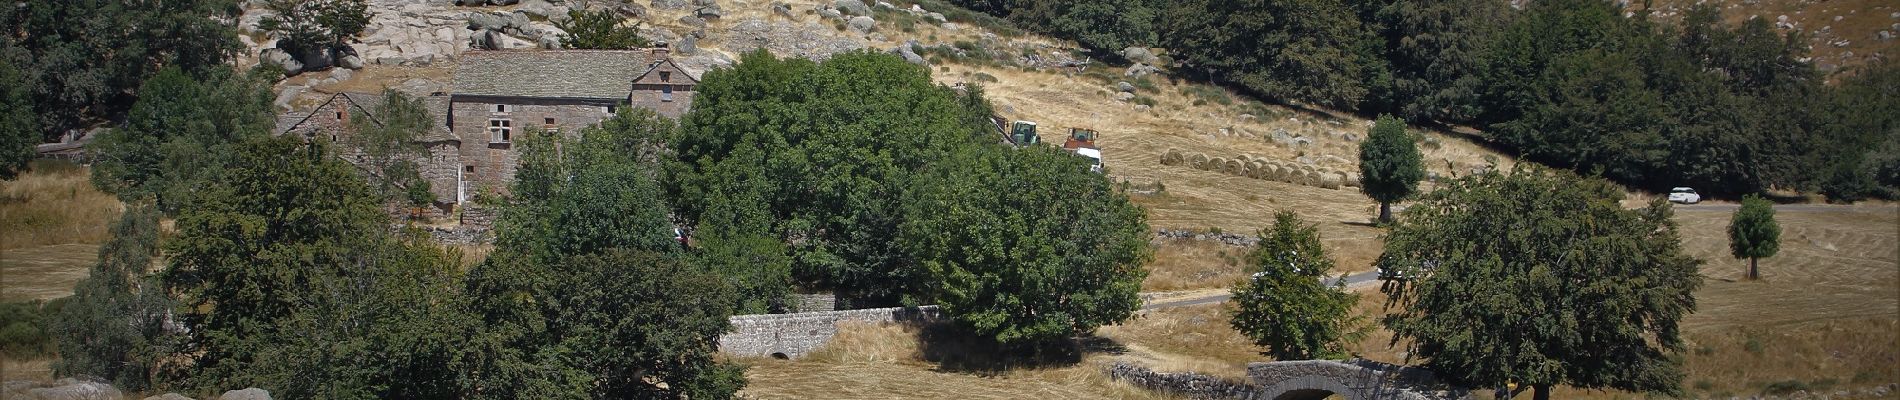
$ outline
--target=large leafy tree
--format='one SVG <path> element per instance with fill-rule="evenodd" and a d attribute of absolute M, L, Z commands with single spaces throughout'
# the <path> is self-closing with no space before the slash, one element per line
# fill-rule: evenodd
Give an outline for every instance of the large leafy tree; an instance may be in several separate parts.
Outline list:
<path fill-rule="evenodd" d="M 105 134 L 91 145 L 96 162 L 92 172 L 95 185 L 128 201 L 155 199 L 162 211 L 175 211 L 185 199 L 208 184 L 204 180 L 226 167 L 237 146 L 249 138 L 268 135 L 274 125 L 268 86 L 252 76 L 236 76 L 228 71 L 209 73 L 209 78 L 196 78 L 179 69 L 166 69 L 140 86 L 141 100 L 133 106 L 125 126 Z"/>
<path fill-rule="evenodd" d="M 1343 291 L 1344 279 L 1327 284 L 1334 263 L 1322 246 L 1317 227 L 1303 222 L 1289 210 L 1276 213 L 1274 224 L 1259 233 L 1260 243 L 1248 257 L 1250 277 L 1234 286 L 1232 290 L 1234 300 L 1233 327 L 1268 350 L 1262 353 L 1280 360 L 1295 360 L 1344 357 L 1344 344 L 1361 339 L 1366 331 L 1363 317 L 1352 315 L 1352 308 L 1359 296 Z"/>
<path fill-rule="evenodd" d="M 259 27 L 279 39 L 279 47 L 294 55 L 302 55 L 311 52 L 326 52 L 363 32 L 372 17 L 367 0 L 265 0 L 262 6 L 271 13 L 261 20 Z"/>
<path fill-rule="evenodd" d="M 163 274 L 167 287 L 182 299 L 187 336 L 180 354 L 190 362 L 189 385 L 201 388 L 260 386 L 295 397 L 441 397 L 455 392 L 455 378 L 443 365 L 453 357 L 453 298 L 442 298 L 452 286 L 453 263 L 419 236 L 395 237 L 388 233 L 387 218 L 356 169 L 335 156 L 321 143 L 305 143 L 293 137 L 255 136 L 236 144 L 229 165 L 179 205 L 176 236 L 165 245 L 171 264 Z"/>
<path fill-rule="evenodd" d="M 632 109 L 573 135 L 526 135 L 517 144 L 522 162 L 497 227 L 497 251 L 470 272 L 466 291 L 478 324 L 468 345 L 472 353 L 458 363 L 468 382 L 466 398 L 575 398 L 730 397 L 743 382 L 739 367 L 713 362 L 717 337 L 729 328 L 728 316 L 737 302 L 726 280 L 679 251 L 657 185 L 655 163 L 666 149 L 659 144 L 674 129 L 673 122 L 648 110 Z"/>
<path fill-rule="evenodd" d="M 33 104 L 27 91 L 30 87 L 23 71 L 4 59 L 5 55 L 0 53 L 0 179 L 12 179 L 27 168 L 30 162 L 37 157 L 35 146 L 41 142 L 40 130 L 36 128 L 37 121 L 32 112 Z"/>
<path fill-rule="evenodd" d="M 1126 319 L 1139 307 L 1138 286 L 1147 273 L 1140 266 L 1147 259 L 1149 234 L 1143 211 L 1101 175 L 1090 172 L 1083 159 L 1052 148 L 1028 148 L 1004 152 L 1001 147 L 973 148 L 935 165 L 914 180 L 912 193 L 905 196 L 907 218 L 897 238 L 921 269 L 920 287 L 953 318 L 979 335 L 1003 344 L 1037 344 L 1060 340 Z"/>
<path fill-rule="evenodd" d="M 1522 165 L 1510 173 L 1490 172 L 1450 181 L 1406 211 L 1399 225 L 1388 235 L 1384 257 L 1418 279 L 1384 288 L 1403 309 L 1384 321 L 1398 340 L 1411 340 L 1410 351 L 1445 376 L 1467 384 L 1501 388 L 1512 382 L 1533 387 L 1537 399 L 1548 399 L 1552 385 L 1659 392 L 1665 394 L 1680 393 L 1682 341 L 1677 323 L 1696 306 L 1692 293 L 1701 283 L 1696 260 L 1683 254 L 1669 205 L 1659 200 L 1642 209 L 1627 210 L 1620 207 L 1621 191 L 1608 182 Z"/>
<path fill-rule="evenodd" d="M 1370 40 L 1351 10 L 1338 0 L 1247 0 L 1237 1 L 1189 0 L 1175 3 L 1162 13 L 1160 26 L 1166 27 L 1160 35 L 1163 45 L 1191 70 L 1219 82 L 1230 83 L 1271 98 L 1309 102 L 1332 107 L 1346 107 L 1359 103 L 1367 95 L 1368 60 L 1361 59 Z"/>
<path fill-rule="evenodd" d="M 149 390 L 160 382 L 160 361 L 171 355 L 171 337 L 166 336 L 165 323 L 172 310 L 173 303 L 159 282 L 152 279 L 150 274 L 159 244 L 158 222 L 159 213 L 150 205 L 133 205 L 111 229 L 112 238 L 100 248 L 98 261 L 91 269 L 88 276 L 76 285 L 73 296 L 65 302 L 52 326 L 60 351 L 60 359 L 53 368 L 61 375 L 87 375 L 102 378 L 125 390 Z"/>
<path fill-rule="evenodd" d="M 1391 220 L 1390 204 L 1411 197 L 1417 190 L 1418 182 L 1424 178 L 1422 158 L 1413 136 L 1406 132 L 1404 122 L 1387 115 L 1382 115 L 1368 133 L 1367 139 L 1360 147 L 1359 164 L 1363 193 L 1380 203 L 1379 222 L 1388 224 Z"/>
<path fill-rule="evenodd" d="M 233 0 L 131 1 L 105 0 L 18 2 L 0 11 L 0 59 L 0 63 L 12 63 L 26 76 L 19 88 L 27 91 L 31 101 L 30 113 L 39 117 L 35 127 L 43 139 L 71 130 L 121 118 L 138 97 L 136 88 L 163 68 L 175 68 L 195 77 L 230 68 L 226 62 L 241 48 L 232 23 L 241 11 Z"/>
<path fill-rule="evenodd" d="M 978 141 L 987 131 L 975 121 L 988 110 L 975 110 L 950 89 L 932 83 L 926 71 L 890 55 L 860 52 L 839 55 L 821 64 L 797 59 L 778 59 L 763 51 L 746 54 L 735 68 L 708 71 L 697 90 L 693 110 L 683 117 L 681 132 L 669 145 L 679 156 L 666 164 L 665 186 L 676 215 L 691 225 L 698 225 L 713 194 L 739 186 L 742 179 L 760 179 L 757 189 L 770 208 L 772 236 L 781 238 L 792 248 L 794 276 L 816 288 L 834 289 L 846 306 L 858 307 L 900 304 L 915 293 L 915 269 L 904 268 L 906 259 L 894 238 L 903 219 L 901 198 L 916 171 Z"/>
<path fill-rule="evenodd" d="M 1396 112 L 1404 119 L 1418 121 L 1469 121 L 1478 114 L 1478 99 L 1483 83 L 1478 71 L 1488 41 L 1510 21 L 1511 13 L 1507 2 L 1502 0 L 1449 0 L 1427 1 L 1403 0 L 1349 0 L 1360 12 L 1362 20 L 1378 39 L 1378 54 L 1389 63 L 1391 78 L 1388 85 L 1371 87 L 1366 106 L 1374 110 Z"/>
<path fill-rule="evenodd" d="M 1750 195 L 1744 198 L 1740 208 L 1733 215 L 1728 230 L 1731 253 L 1735 258 L 1748 258 L 1749 266 L 1746 276 L 1749 280 L 1759 279 L 1757 264 L 1759 258 L 1772 257 L 1778 252 L 1780 229 L 1774 217 L 1775 213 L 1770 202 L 1757 196 Z"/>

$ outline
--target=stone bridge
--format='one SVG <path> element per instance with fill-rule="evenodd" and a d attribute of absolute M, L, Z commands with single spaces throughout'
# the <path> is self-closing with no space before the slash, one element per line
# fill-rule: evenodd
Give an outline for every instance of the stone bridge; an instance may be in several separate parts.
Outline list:
<path fill-rule="evenodd" d="M 1156 372 L 1143 367 L 1122 363 L 1111 364 L 1107 369 L 1111 377 L 1153 390 L 1171 392 L 1193 398 L 1213 399 L 1292 400 L 1324 399 L 1335 394 L 1350 400 L 1397 399 L 1408 400 L 1462 399 L 1468 391 L 1441 385 L 1429 371 L 1364 360 L 1337 361 L 1323 360 L 1264 362 L 1248 365 L 1249 382 L 1239 382 L 1197 373 L 1176 373 Z"/>

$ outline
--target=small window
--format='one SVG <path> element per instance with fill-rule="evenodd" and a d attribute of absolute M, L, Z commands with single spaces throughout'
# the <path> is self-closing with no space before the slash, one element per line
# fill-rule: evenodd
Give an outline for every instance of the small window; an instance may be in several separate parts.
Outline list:
<path fill-rule="evenodd" d="M 661 82 L 670 82 L 670 72 L 666 71 L 661 71 L 659 76 Z"/>
<path fill-rule="evenodd" d="M 555 118 L 551 117 L 546 117 L 548 118 L 544 118 L 545 125 L 555 125 L 556 121 Z"/>
<path fill-rule="evenodd" d="M 666 101 L 668 102 L 673 101 L 673 91 L 671 86 L 662 86 L 661 101 Z"/>
<path fill-rule="evenodd" d="M 512 132 L 511 120 L 505 119 L 491 119 L 489 122 L 489 130 L 491 134 L 491 143 L 510 143 Z"/>
<path fill-rule="evenodd" d="M 335 113 L 337 119 L 340 120 L 344 119 L 344 115 L 343 112 L 339 111 Z"/>
<path fill-rule="evenodd" d="M 508 105 L 504 104 L 495 104 L 495 112 L 500 113 L 507 113 L 512 111 L 512 107 Z"/>
<path fill-rule="evenodd" d="M 475 172 L 475 168 L 477 168 L 473 165 L 467 165 L 464 167 L 464 171 L 468 173 L 472 173 Z"/>
<path fill-rule="evenodd" d="M 603 106 L 602 109 L 604 113 L 609 114 L 615 114 L 617 110 L 615 106 Z"/>

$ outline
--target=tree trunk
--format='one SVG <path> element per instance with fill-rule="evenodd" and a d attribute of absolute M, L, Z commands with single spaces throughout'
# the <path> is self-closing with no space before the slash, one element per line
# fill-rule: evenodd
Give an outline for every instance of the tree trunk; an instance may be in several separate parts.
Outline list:
<path fill-rule="evenodd" d="M 1549 384 L 1538 384 L 1533 386 L 1534 391 L 1533 400 L 1549 400 L 1551 388 Z"/>
<path fill-rule="evenodd" d="M 1759 280 L 1759 275 L 1757 267 L 1758 258 L 1751 257 L 1748 271 L 1747 276 L 1748 280 Z"/>
<path fill-rule="evenodd" d="M 1391 215 L 1390 206 L 1389 202 L 1380 202 L 1380 211 L 1379 222 L 1383 224 L 1386 223 L 1390 223 L 1391 219 Z"/>

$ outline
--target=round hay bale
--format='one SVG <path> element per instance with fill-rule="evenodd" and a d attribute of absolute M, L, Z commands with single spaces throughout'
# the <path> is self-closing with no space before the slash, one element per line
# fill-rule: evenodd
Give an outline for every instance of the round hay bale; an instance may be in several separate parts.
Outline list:
<path fill-rule="evenodd" d="M 1188 166 L 1195 169 L 1204 169 L 1205 164 L 1209 161 L 1208 157 L 1204 154 L 1200 153 L 1196 153 L 1191 156 L 1187 156 Z"/>
<path fill-rule="evenodd" d="M 1160 157 L 1160 163 L 1163 165 L 1178 165 L 1180 161 L 1179 158 L 1179 150 L 1174 148 L 1168 148 Z"/>
<path fill-rule="evenodd" d="M 1248 178 L 1260 179 L 1265 173 L 1265 163 L 1258 159 L 1256 159 L 1247 163 L 1245 173 Z"/>
<path fill-rule="evenodd" d="M 1250 162 L 1255 159 L 1252 155 L 1248 154 L 1242 154 L 1238 156 L 1237 155 L 1236 159 L 1244 163 Z"/>
<path fill-rule="evenodd" d="M 1223 157 L 1212 157 L 1207 163 L 1203 165 L 1201 169 L 1210 171 L 1219 172 L 1226 164 L 1228 160 Z"/>
<path fill-rule="evenodd" d="M 1320 174 L 1309 168 L 1300 170 L 1298 183 L 1307 186 L 1319 186 L 1321 179 Z"/>
<path fill-rule="evenodd" d="M 1347 173 L 1349 174 L 1345 174 L 1343 185 L 1347 187 L 1352 187 L 1356 188 L 1362 185 L 1360 176 L 1357 174 Z"/>
<path fill-rule="evenodd" d="M 1321 174 L 1320 187 L 1328 189 L 1336 189 L 1340 188 L 1343 182 L 1343 178 L 1341 174 L 1334 172 L 1329 172 Z"/>
<path fill-rule="evenodd" d="M 1239 160 L 1235 159 L 1233 160 L 1228 160 L 1225 164 L 1225 166 L 1222 171 L 1223 172 L 1230 175 L 1242 175 L 1244 172 L 1244 163 Z"/>
<path fill-rule="evenodd" d="M 1267 171 L 1263 174 L 1267 180 L 1282 182 L 1287 182 L 1287 171 L 1285 167 L 1278 163 L 1268 163 L 1266 167 Z"/>

